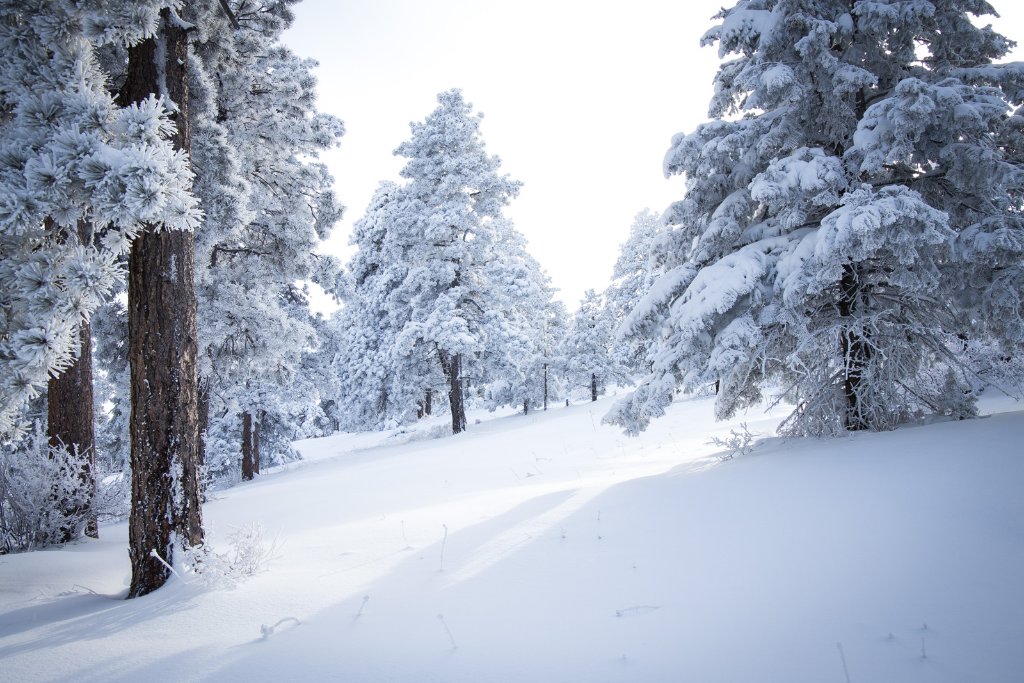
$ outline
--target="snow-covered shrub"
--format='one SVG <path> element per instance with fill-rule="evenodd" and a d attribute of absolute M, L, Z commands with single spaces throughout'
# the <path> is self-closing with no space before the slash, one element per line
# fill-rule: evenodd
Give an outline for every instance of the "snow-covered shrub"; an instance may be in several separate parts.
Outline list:
<path fill-rule="evenodd" d="M 739 429 L 731 429 L 728 436 L 724 437 L 713 436 L 708 443 L 721 448 L 725 451 L 718 458 L 723 461 L 730 460 L 738 455 L 743 456 L 748 455 L 752 450 L 760 434 L 749 430 L 747 424 L 744 422 L 739 424 Z"/>
<path fill-rule="evenodd" d="M 263 527 L 257 523 L 252 523 L 239 528 L 226 539 L 230 548 L 225 552 L 218 552 L 208 544 L 187 549 L 185 553 L 184 569 L 195 576 L 195 580 L 202 585 L 213 588 L 233 588 L 240 582 L 265 570 L 269 562 L 277 557 L 279 546 L 276 539 L 266 540 Z"/>
<path fill-rule="evenodd" d="M 122 517 L 128 512 L 129 478 L 125 473 L 106 473 L 94 470 L 92 474 L 97 480 L 95 495 L 90 495 L 88 487 L 84 486 L 78 466 L 69 467 L 67 463 L 80 461 L 64 446 L 50 447 L 45 430 L 37 420 L 33 430 L 17 446 L 0 448 L 0 554 L 33 550 L 57 542 L 66 537 L 78 538 L 91 519 L 106 520 Z"/>

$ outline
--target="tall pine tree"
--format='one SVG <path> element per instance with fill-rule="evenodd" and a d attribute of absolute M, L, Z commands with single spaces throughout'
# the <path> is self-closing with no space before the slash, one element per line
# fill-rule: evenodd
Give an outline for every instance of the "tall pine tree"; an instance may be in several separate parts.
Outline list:
<path fill-rule="evenodd" d="M 486 154 L 479 130 L 480 120 L 457 89 L 438 95 L 440 105 L 423 123 L 412 123 L 412 137 L 395 151 L 409 161 L 400 173 L 407 183 L 382 185 L 356 230 L 354 241 L 358 249 L 349 266 L 351 298 L 340 317 L 345 343 L 338 365 L 353 387 L 343 401 L 361 404 L 351 414 L 364 416 L 369 425 L 393 419 L 400 421 L 430 411 L 436 394 L 447 394 L 453 433 L 466 429 L 466 389 L 471 386 L 483 394 L 488 383 L 501 382 L 505 389 L 500 400 L 533 402 L 534 397 L 518 378 L 536 359 L 530 338 L 550 293 L 535 261 L 526 254 L 523 239 L 502 215 L 503 207 L 518 193 L 519 183 L 499 174 L 499 158 Z"/>
<path fill-rule="evenodd" d="M 168 563 L 174 560 L 177 549 L 197 546 L 204 542 L 199 487 L 198 437 L 198 374 L 193 232 L 156 224 L 134 238 L 129 256 L 128 287 L 128 325 L 132 404 L 131 421 L 132 506 L 129 521 L 129 554 L 133 571 L 128 597 L 143 596 L 162 586 L 169 577 Z M 154 36 L 128 47 L 128 75 L 122 90 L 125 101 L 139 103 L 158 96 L 173 112 L 174 127 L 171 139 L 176 150 L 187 156 L 190 152 L 188 69 L 190 60 L 187 25 L 172 9 L 163 8 Z"/>

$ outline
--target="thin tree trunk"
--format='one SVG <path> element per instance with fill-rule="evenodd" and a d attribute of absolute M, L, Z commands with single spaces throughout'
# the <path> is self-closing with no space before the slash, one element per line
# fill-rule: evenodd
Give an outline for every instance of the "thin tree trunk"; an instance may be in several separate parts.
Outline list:
<path fill-rule="evenodd" d="M 201 379 L 199 384 L 198 403 L 198 431 L 197 460 L 198 464 L 202 466 L 206 464 L 207 433 L 209 425 L 209 410 L 210 406 L 209 395 L 209 379 Z"/>
<path fill-rule="evenodd" d="M 842 357 L 845 366 L 844 373 L 843 389 L 846 402 L 846 411 L 844 422 L 847 430 L 854 431 L 869 429 L 870 425 L 864 411 L 861 396 L 864 371 L 870 359 L 871 351 L 868 339 L 859 331 L 856 323 L 857 305 L 862 294 L 857 273 L 853 264 L 845 264 L 840 284 L 839 312 L 843 321 L 840 341 Z"/>
<path fill-rule="evenodd" d="M 425 395 L 423 411 L 426 416 L 430 416 L 432 413 L 432 389 L 427 388 L 425 392 Z"/>
<path fill-rule="evenodd" d="M 253 468 L 256 475 L 260 474 L 261 463 L 260 436 L 261 425 L 265 416 L 264 411 L 260 410 L 256 414 L 256 418 L 253 425 Z"/>
<path fill-rule="evenodd" d="M 47 434 L 51 447 L 66 446 L 68 459 L 60 464 L 63 471 L 76 474 L 79 486 L 72 500 L 55 492 L 53 503 L 71 523 L 61 527 L 53 542 L 64 543 L 74 540 L 82 531 L 80 524 L 84 520 L 84 534 L 98 539 L 98 525 L 95 513 L 91 510 L 96 488 L 94 472 L 95 443 L 93 403 L 93 380 L 91 346 L 91 329 L 88 322 L 83 322 L 80 329 L 80 353 L 75 363 L 58 377 L 49 379 L 47 396 L 48 410 Z"/>
<path fill-rule="evenodd" d="M 598 399 L 598 387 L 596 375 L 595 373 L 592 373 L 591 378 L 591 389 L 592 401 L 596 402 Z"/>
<path fill-rule="evenodd" d="M 198 470 L 198 390 L 193 233 L 151 226 L 133 241 L 129 261 L 128 303 L 132 409 L 131 424 L 132 503 L 129 524 L 129 553 L 132 569 L 128 598 L 145 595 L 161 587 L 170 577 L 164 562 L 172 563 L 176 543 L 195 547 L 203 542 Z M 158 35 L 129 48 L 128 77 L 123 92 L 125 103 L 139 102 L 154 93 L 163 95 L 176 105 L 174 146 L 186 153 L 190 152 L 187 37 L 184 29 L 164 8 Z"/>
<path fill-rule="evenodd" d="M 242 414 L 242 450 L 241 477 L 243 481 L 248 481 L 254 479 L 253 450 L 253 441 L 252 418 L 251 414 L 247 411 Z"/>
<path fill-rule="evenodd" d="M 548 410 L 548 365 L 546 362 L 543 367 L 543 410 L 546 411 Z"/>

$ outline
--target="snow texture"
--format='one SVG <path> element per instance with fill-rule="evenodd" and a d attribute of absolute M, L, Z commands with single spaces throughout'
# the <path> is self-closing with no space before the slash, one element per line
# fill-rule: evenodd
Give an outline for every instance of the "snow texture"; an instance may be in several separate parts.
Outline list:
<path fill-rule="evenodd" d="M 176 580 L 149 596 L 123 601 L 128 573 L 125 525 L 104 527 L 100 538 L 50 550 L 0 557 L 0 660 L 5 680 L 33 683 L 76 681 L 332 680 L 417 682 L 546 681 L 844 681 L 867 681 L 1012 683 L 1024 668 L 1021 575 L 1024 571 L 1021 439 L 1024 413 L 1004 398 L 981 401 L 990 417 L 824 441 L 767 439 L 729 461 L 708 439 L 727 436 L 741 420 L 715 424 L 710 400 L 680 401 L 637 440 L 597 423 L 610 399 L 539 413 L 489 418 L 458 438 L 430 438 L 438 417 L 406 430 L 333 437 L 296 443 L 307 459 L 266 474 L 258 481 L 219 494 L 204 510 L 213 547 L 225 551 L 239 531 L 257 523 L 278 540 L 276 555 L 261 572 L 230 590 Z M 784 412 L 755 410 L 741 418 L 752 432 L 770 433 Z"/>

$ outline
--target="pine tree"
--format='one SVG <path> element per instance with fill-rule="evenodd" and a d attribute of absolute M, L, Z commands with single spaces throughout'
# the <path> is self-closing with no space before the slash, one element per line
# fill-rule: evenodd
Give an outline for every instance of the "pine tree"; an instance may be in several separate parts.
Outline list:
<path fill-rule="evenodd" d="M 508 295 L 498 287 L 500 251 L 512 228 L 501 219 L 502 208 L 518 193 L 519 183 L 498 174 L 500 159 L 486 154 L 479 132 L 480 115 L 473 115 L 458 89 L 438 95 L 440 106 L 422 123 L 411 123 L 412 138 L 398 147 L 395 153 L 408 159 L 400 175 L 409 182 L 395 189 L 389 201 L 385 267 L 402 269 L 385 275 L 396 283 L 383 285 L 389 292 L 386 305 L 390 328 L 396 331 L 388 359 L 393 375 L 400 378 L 402 395 L 423 396 L 426 389 L 433 389 L 437 370 L 443 375 L 454 434 L 466 429 L 465 392 L 470 384 L 482 383 L 505 338 L 514 333 L 506 324 Z"/>
<path fill-rule="evenodd" d="M 556 342 L 550 336 L 554 289 L 538 262 L 528 253 L 525 240 L 506 220 L 495 224 L 499 238 L 490 251 L 486 273 L 492 292 L 489 303 L 492 308 L 502 312 L 498 324 L 491 328 L 489 345 L 477 360 L 486 399 L 485 405 L 492 410 L 504 405 L 521 406 L 524 413 L 545 405 L 544 365 L 550 364 Z"/>
<path fill-rule="evenodd" d="M 412 418 L 417 401 L 440 387 L 441 380 L 428 373 L 414 378 L 406 376 L 399 378 L 392 371 L 391 354 L 394 342 L 404 322 L 410 318 L 409 310 L 394 298 L 394 292 L 407 276 L 408 268 L 402 257 L 404 247 L 395 240 L 392 229 L 398 217 L 404 213 L 404 195 L 400 186 L 392 182 L 383 182 L 376 191 L 363 217 L 355 223 L 350 241 L 355 250 L 346 268 L 345 307 L 334 316 L 331 326 L 337 333 L 340 348 L 335 364 L 339 388 L 339 416 L 344 428 L 354 430 L 378 428 L 390 420 L 402 422 Z"/>
<path fill-rule="evenodd" d="M 620 246 L 619 255 L 613 268 L 612 281 L 604 293 L 604 300 L 616 328 L 631 314 L 653 281 L 657 266 L 651 259 L 653 247 L 662 227 L 659 216 L 648 208 L 635 215 L 628 239 Z M 650 344 L 648 340 L 635 336 L 629 339 L 619 339 L 617 334 L 613 344 L 612 353 L 620 364 L 633 373 L 646 373 L 649 369 L 647 356 Z"/>
<path fill-rule="evenodd" d="M 567 393 L 565 383 L 565 358 L 561 354 L 562 350 L 561 345 L 567 334 L 570 317 L 564 303 L 553 299 L 544 308 L 538 347 L 540 355 L 537 360 L 539 373 L 541 378 L 542 408 L 546 411 L 551 402 L 562 400 Z"/>
<path fill-rule="evenodd" d="M 628 381 L 628 373 L 612 352 L 614 325 L 610 308 L 606 306 L 601 296 L 591 289 L 586 291 L 578 309 L 574 316 L 562 344 L 562 353 L 567 381 L 571 387 L 586 388 L 592 401 L 596 401 L 606 390 L 609 383 Z"/>
<path fill-rule="evenodd" d="M 290 0 L 228 3 L 237 26 L 233 31 L 209 32 L 196 45 L 197 60 L 190 79 L 198 104 L 191 117 L 196 132 L 195 155 L 198 171 L 195 190 L 207 212 L 207 221 L 197 245 L 200 353 L 209 421 L 205 431 L 242 458 L 242 477 L 249 480 L 258 470 L 260 452 L 271 461 L 293 458 L 290 423 L 301 415 L 313 421 L 321 400 L 317 383 L 306 375 L 306 358 L 320 345 L 306 298 L 294 283 L 309 280 L 332 285 L 340 266 L 332 257 L 315 254 L 315 248 L 328 234 L 343 210 L 334 197 L 331 177 L 324 166 L 311 160 L 334 145 L 345 129 L 339 120 L 316 111 L 316 81 L 311 72 L 316 63 L 298 58 L 280 44 L 280 35 L 291 24 Z M 237 471 L 237 460 L 228 457 L 232 473 Z"/>
<path fill-rule="evenodd" d="M 156 225 L 134 238 L 129 257 L 128 290 L 128 321 L 132 404 L 131 425 L 132 511 L 129 521 L 129 554 L 133 570 L 129 598 L 143 596 L 162 586 L 169 577 L 168 563 L 174 560 L 176 546 L 195 547 L 203 543 L 198 464 L 198 395 L 196 311 L 193 232 Z M 142 103 L 156 95 L 174 107 L 174 132 L 172 138 L 175 149 L 188 156 L 190 147 L 188 76 L 189 52 L 186 24 L 168 8 L 161 10 L 156 35 L 129 47 L 128 74 L 122 92 L 127 102 Z"/>
<path fill-rule="evenodd" d="M 719 68 L 710 122 L 675 138 L 665 160 L 666 173 L 687 175 L 687 195 L 666 213 L 667 230 L 656 251 L 664 269 L 625 326 L 635 338 L 652 340 L 653 375 L 608 417 L 634 433 L 664 411 L 678 386 L 691 391 L 721 380 L 716 412 L 722 418 L 761 400 L 768 387 L 796 406 L 783 431 L 797 434 L 827 434 L 845 430 L 890 428 L 922 412 L 960 416 L 972 414 L 970 363 L 963 340 L 990 339 L 1010 350 L 1021 342 L 1024 228 L 1021 217 L 1020 107 L 1024 96 L 1024 64 L 994 64 L 1012 43 L 970 18 L 994 11 L 988 3 L 972 0 L 869 2 L 746 0 L 722 11 L 703 42 L 718 42 L 721 56 L 735 56 Z"/>

